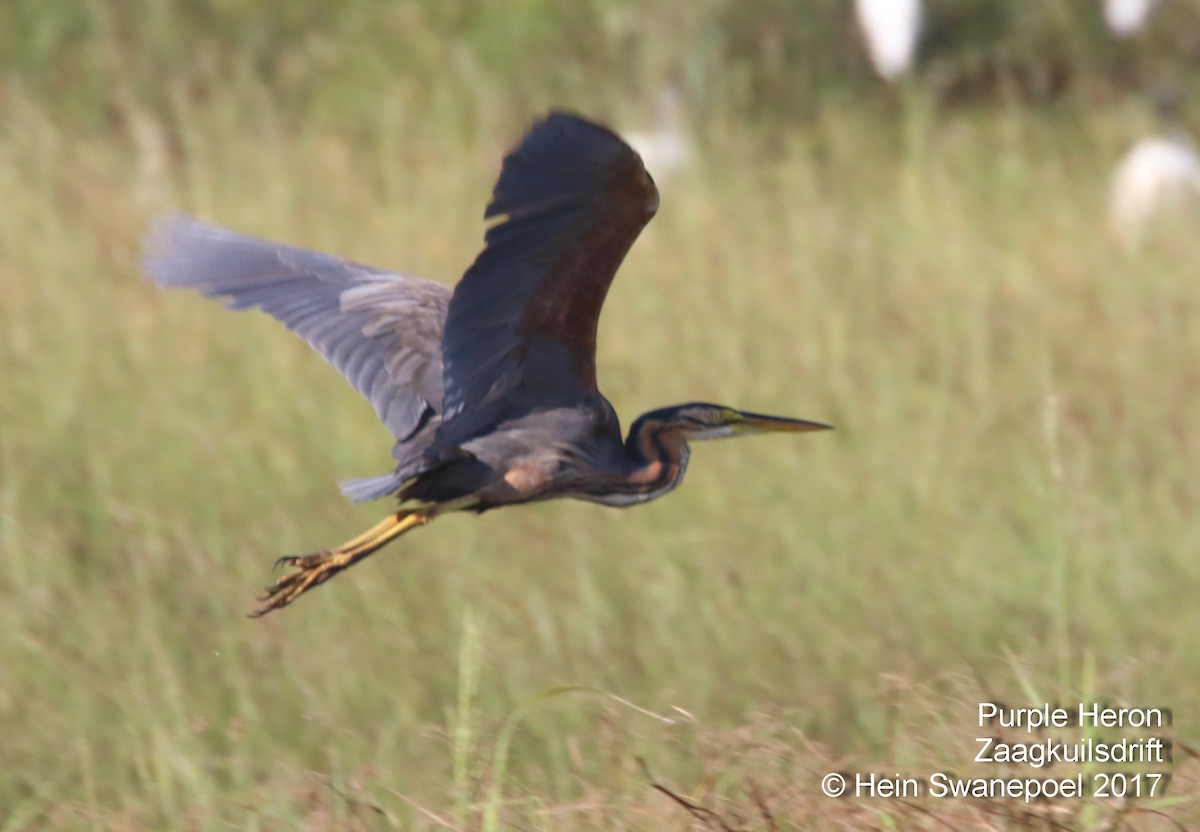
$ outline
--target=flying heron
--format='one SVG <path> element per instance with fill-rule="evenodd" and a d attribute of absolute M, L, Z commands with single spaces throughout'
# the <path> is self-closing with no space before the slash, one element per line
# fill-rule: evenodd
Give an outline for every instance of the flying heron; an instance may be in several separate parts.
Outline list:
<path fill-rule="evenodd" d="M 393 472 L 341 484 L 344 494 L 356 501 L 395 496 L 398 508 L 374 527 L 331 550 L 276 561 L 293 569 L 267 588 L 253 617 L 282 607 L 407 532 L 449 511 L 481 512 L 502 506 L 568 497 L 624 508 L 658 498 L 680 484 L 689 461 L 689 441 L 776 431 L 797 432 L 827 429 L 821 423 L 740 411 L 727 406 L 689 402 L 640 415 L 623 441 L 616 412 L 597 387 L 595 357 L 598 315 L 617 268 L 658 205 L 658 193 L 639 156 L 613 132 L 574 115 L 556 111 L 533 125 L 518 147 L 506 157 L 484 219 L 499 218 L 486 231 L 484 248 L 453 291 L 438 284 L 361 265 L 327 255 L 244 236 L 182 215 L 160 222 L 148 237 L 145 270 L 161 285 L 188 287 L 226 300 L 232 309 L 259 307 L 308 341 L 365 397 L 395 438 Z"/>

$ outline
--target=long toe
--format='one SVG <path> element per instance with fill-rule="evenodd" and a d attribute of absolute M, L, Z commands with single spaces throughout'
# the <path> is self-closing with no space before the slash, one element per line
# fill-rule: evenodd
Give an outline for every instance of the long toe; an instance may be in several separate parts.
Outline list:
<path fill-rule="evenodd" d="M 409 530 L 427 524 L 436 514 L 433 509 L 422 512 L 396 512 L 364 533 L 334 549 L 300 556 L 292 555 L 281 557 L 275 563 L 275 569 L 286 566 L 294 569 L 265 589 L 265 594 L 258 599 L 262 605 L 249 615 L 256 618 L 288 605 L 301 595 L 376 551 L 390 541 Z"/>
<path fill-rule="evenodd" d="M 265 594 L 256 599 L 263 605 L 251 613 L 251 617 L 258 618 L 272 611 L 286 606 L 313 587 L 322 583 L 344 568 L 344 565 L 335 554 L 328 552 L 321 552 L 303 556 L 287 556 L 276 561 L 276 568 L 282 565 L 295 567 L 296 571 L 284 575 L 272 585 L 265 588 Z"/>
<path fill-rule="evenodd" d="M 289 555 L 278 558 L 273 565 L 273 571 L 285 566 L 291 566 L 307 570 L 321 565 L 327 561 L 334 558 L 334 554 L 327 550 L 305 555 Z"/>

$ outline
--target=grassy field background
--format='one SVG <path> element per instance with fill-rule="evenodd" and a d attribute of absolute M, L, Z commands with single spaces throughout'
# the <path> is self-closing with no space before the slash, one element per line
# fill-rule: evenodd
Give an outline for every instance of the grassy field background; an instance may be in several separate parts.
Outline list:
<path fill-rule="evenodd" d="M 1163 229 L 1141 252 L 1125 251 L 1104 230 L 1106 178 L 1122 150 L 1149 125 L 1135 100 L 941 108 L 918 89 L 863 105 L 831 104 L 801 120 L 742 119 L 731 105 L 695 116 L 695 164 L 664 186 L 663 206 L 615 281 L 600 328 L 600 383 L 625 420 L 666 403 L 703 399 L 834 423 L 834 434 L 700 445 L 679 492 L 633 512 L 567 502 L 439 521 L 264 621 L 244 618 L 275 557 L 336 544 L 382 516 L 387 505 L 347 506 L 334 483 L 387 470 L 390 439 L 368 408 L 312 351 L 268 319 L 155 287 L 139 275 L 139 242 L 151 219 L 178 207 L 232 228 L 452 283 L 479 250 L 483 210 L 502 155 L 536 113 L 555 102 L 627 127 L 643 109 L 595 86 L 527 88 L 513 105 L 468 90 L 470 77 L 405 86 L 368 101 L 348 125 L 300 117 L 273 83 L 230 69 L 220 90 L 165 83 L 157 104 L 147 75 L 120 65 L 99 111 L 8 78 L 0 140 L 0 633 L 0 829 L 917 829 L 1189 829 L 1200 823 L 1195 746 L 1200 743 L 1200 445 L 1193 428 L 1200 409 L 1200 241 L 1193 222 Z M 1174 708 L 1175 778 L 1167 798 L 1149 801 L 833 801 L 817 788 L 825 771 L 973 772 L 976 705 L 1082 701 Z"/>

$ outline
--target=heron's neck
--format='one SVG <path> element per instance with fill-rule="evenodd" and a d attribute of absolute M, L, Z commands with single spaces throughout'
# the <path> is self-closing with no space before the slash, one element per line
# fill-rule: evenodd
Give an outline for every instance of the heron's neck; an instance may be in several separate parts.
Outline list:
<path fill-rule="evenodd" d="M 681 431 L 676 428 L 665 427 L 661 420 L 650 417 L 643 417 L 635 422 L 623 447 L 622 459 L 609 469 L 609 475 L 588 483 L 579 489 L 573 496 L 611 506 L 625 507 L 646 502 L 666 494 L 680 483 L 686 470 L 689 456 L 689 449 Z"/>
<path fill-rule="evenodd" d="M 638 420 L 632 427 L 625 446 L 631 466 L 624 483 L 626 492 L 637 496 L 637 501 L 642 502 L 659 497 L 676 487 L 682 480 L 687 468 L 690 452 L 684 433 L 676 428 L 668 428 L 656 420 Z"/>

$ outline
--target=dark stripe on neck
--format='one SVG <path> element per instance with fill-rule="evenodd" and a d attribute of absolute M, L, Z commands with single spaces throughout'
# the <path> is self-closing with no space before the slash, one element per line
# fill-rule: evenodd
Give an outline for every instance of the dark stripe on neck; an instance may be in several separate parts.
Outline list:
<path fill-rule="evenodd" d="M 613 506 L 627 506 L 649 501 L 669 492 L 681 481 L 688 462 L 689 448 L 680 435 L 677 455 L 672 454 L 662 431 L 655 429 L 653 421 L 636 425 L 637 431 L 630 434 L 624 447 L 631 466 L 626 472 L 586 484 L 582 497 Z"/>
<path fill-rule="evenodd" d="M 681 438 L 678 448 L 678 454 L 673 454 L 663 439 L 665 433 L 654 423 L 647 423 L 642 426 L 642 431 L 637 443 L 642 463 L 622 490 L 628 493 L 645 494 L 664 493 L 674 487 L 682 476 L 688 462 L 688 447 Z M 638 473 L 654 471 L 654 477 L 646 479 L 638 479 Z M 652 451 L 649 455 L 646 450 Z"/>

